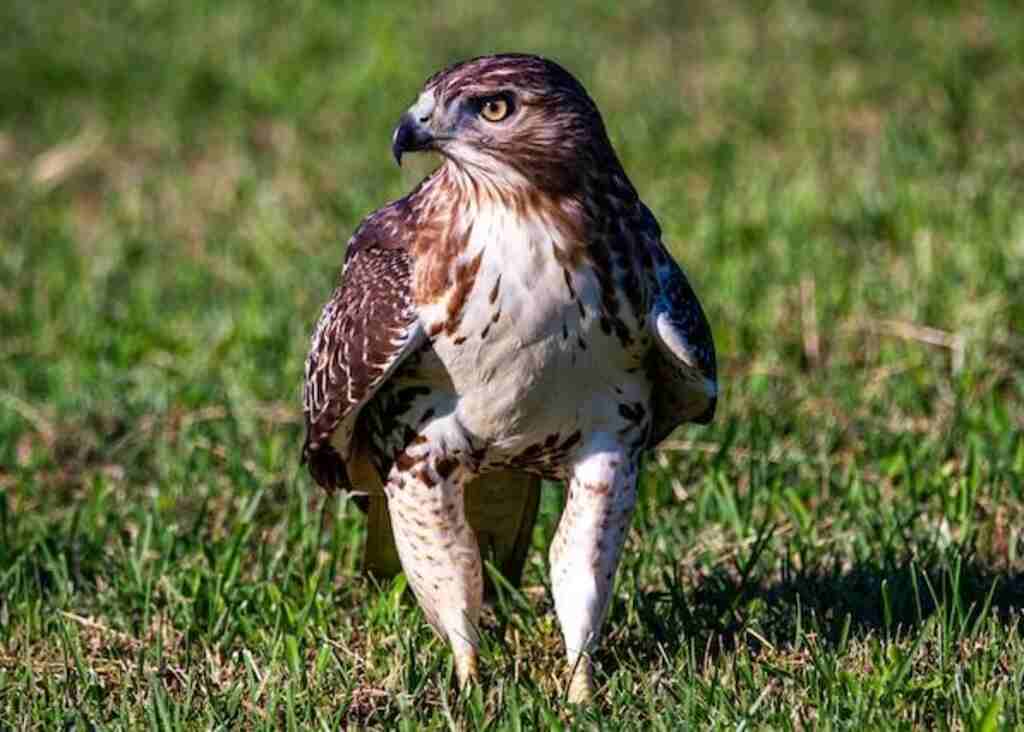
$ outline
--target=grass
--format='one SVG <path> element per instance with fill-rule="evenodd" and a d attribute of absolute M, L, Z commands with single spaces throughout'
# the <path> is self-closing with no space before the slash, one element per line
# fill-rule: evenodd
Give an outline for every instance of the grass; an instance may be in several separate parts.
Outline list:
<path fill-rule="evenodd" d="M 496 0 L 428 8 L 307 0 L 285 8 L 241 2 L 40 3 L 14 0 L 0 4 L 0 645 L 0 729 L 333 729 L 342 726 L 509 729 L 581 725 L 620 728 L 1021 729 L 1024 674 L 1024 144 L 1024 25 L 1013 2 L 693 2 L 682 11 L 672 2 L 526 4 L 512 15 Z M 364 214 L 413 186 L 417 176 L 390 164 L 389 131 L 426 76 L 453 59 L 499 50 L 529 50 L 555 56 L 580 76 L 598 101 L 626 166 L 703 299 L 719 346 L 724 398 L 713 426 L 681 430 L 649 463 L 598 665 L 601 701 L 593 710 L 569 710 L 561 701 L 562 650 L 546 586 L 546 549 L 560 506 L 560 491 L 547 490 L 522 593 L 506 592 L 486 618 L 483 686 L 460 699 L 452 692 L 450 660 L 399 583 L 381 587 L 358 574 L 362 519 L 346 499 L 321 495 L 298 464 L 300 372 L 311 326 L 336 275 L 347 236 Z"/>

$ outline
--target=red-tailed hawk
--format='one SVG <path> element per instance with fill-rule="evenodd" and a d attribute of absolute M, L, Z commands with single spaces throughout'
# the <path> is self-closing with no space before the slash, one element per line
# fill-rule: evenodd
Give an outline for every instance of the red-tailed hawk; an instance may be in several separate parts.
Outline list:
<path fill-rule="evenodd" d="M 341 281 L 317 323 L 306 368 L 304 404 L 307 433 L 303 454 L 317 483 L 366 495 L 370 519 L 367 560 L 382 562 L 392 542 L 426 618 L 453 648 L 460 683 L 476 677 L 477 622 L 484 592 L 478 538 L 485 538 L 504 568 L 518 575 L 535 516 L 539 477 L 562 480 L 569 486 L 566 506 L 550 549 L 551 585 L 567 651 L 572 701 L 588 700 L 594 690 L 589 655 L 598 639 L 634 504 L 640 456 L 685 421 L 709 422 L 715 410 L 717 388 L 712 334 L 694 292 L 661 241 L 659 225 L 630 183 L 610 143 L 597 107 L 577 79 L 550 60 L 528 55 L 495 55 L 457 64 L 431 77 L 394 132 L 393 155 L 422 150 L 440 152 L 443 164 L 408 195 L 368 216 L 349 241 Z"/>

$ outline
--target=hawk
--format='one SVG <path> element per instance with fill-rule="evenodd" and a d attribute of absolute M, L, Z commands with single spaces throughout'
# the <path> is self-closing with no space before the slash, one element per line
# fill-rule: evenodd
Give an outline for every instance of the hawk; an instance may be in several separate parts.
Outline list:
<path fill-rule="evenodd" d="M 714 345 L 704 313 L 684 274 L 663 245 L 658 224 L 623 171 L 593 99 L 570 73 L 552 61 L 532 55 L 502 54 L 460 62 L 430 77 L 394 132 L 392 151 L 399 165 L 405 152 L 435 151 L 443 162 L 409 194 L 366 217 L 348 243 L 341 279 L 315 327 L 305 373 L 304 410 L 307 434 L 302 454 L 317 484 L 356 493 L 370 516 L 367 563 L 386 565 L 395 550 L 425 617 L 452 649 L 460 684 L 477 678 L 478 621 L 484 590 L 480 543 L 486 543 L 503 569 L 518 577 L 533 526 L 541 477 L 567 483 L 566 504 L 550 548 L 551 588 L 568 660 L 569 698 L 578 703 L 593 697 L 590 655 L 599 637 L 636 498 L 640 457 L 683 422 L 708 423 L 715 412 L 717 389 Z"/>

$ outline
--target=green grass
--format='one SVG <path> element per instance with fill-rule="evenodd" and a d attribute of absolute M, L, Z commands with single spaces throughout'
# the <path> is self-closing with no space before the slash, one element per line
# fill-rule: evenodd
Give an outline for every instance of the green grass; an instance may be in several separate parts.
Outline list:
<path fill-rule="evenodd" d="M 0 729 L 335 729 L 341 726 L 506 729 L 599 724 L 614 728 L 1024 729 L 1024 537 L 1024 23 L 1014 2 L 690 2 L 527 4 L 513 13 L 494 0 L 423 10 L 359 2 L 300 2 L 286 9 L 238 0 L 52 3 L 7 0 L 0 13 Z M 299 465 L 301 367 L 312 324 L 336 276 L 345 241 L 362 215 L 413 186 L 416 174 L 394 168 L 388 150 L 391 127 L 429 73 L 457 58 L 501 50 L 545 52 L 576 71 L 598 101 L 624 163 L 690 275 L 716 332 L 724 397 L 713 426 L 681 430 L 648 464 L 599 663 L 600 704 L 571 711 L 561 701 L 562 650 L 546 584 L 546 548 L 560 507 L 560 491 L 547 491 L 522 594 L 507 594 L 487 616 L 483 686 L 460 698 L 452 692 L 449 655 L 399 585 L 378 587 L 357 572 L 363 523 L 354 505 L 316 490 Z"/>

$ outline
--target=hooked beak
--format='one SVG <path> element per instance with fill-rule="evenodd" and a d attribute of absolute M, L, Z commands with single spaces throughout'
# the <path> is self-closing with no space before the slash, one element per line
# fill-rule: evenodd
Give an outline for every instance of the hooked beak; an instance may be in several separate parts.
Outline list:
<path fill-rule="evenodd" d="M 413 152 L 433 148 L 434 138 L 429 129 L 410 112 L 406 112 L 401 118 L 393 136 L 392 152 L 398 165 L 401 166 L 402 155 L 406 152 Z"/>

